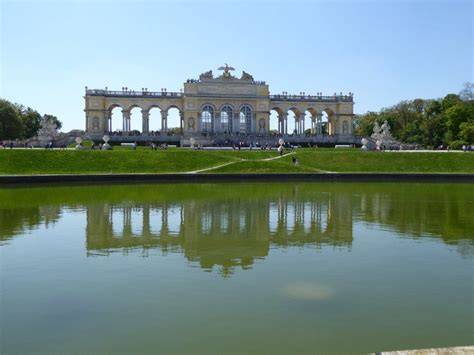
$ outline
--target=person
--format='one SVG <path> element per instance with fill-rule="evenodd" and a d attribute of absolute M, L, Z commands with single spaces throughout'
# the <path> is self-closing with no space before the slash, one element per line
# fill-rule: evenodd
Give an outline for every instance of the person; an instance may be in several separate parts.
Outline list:
<path fill-rule="evenodd" d="M 296 158 L 295 161 L 295 166 L 299 166 L 300 163 L 298 158 Z"/>
<path fill-rule="evenodd" d="M 10 149 L 14 148 L 13 147 L 13 142 L 10 142 Z"/>
<path fill-rule="evenodd" d="M 281 144 L 278 148 L 278 151 L 281 157 L 283 154 L 283 148 Z"/>
<path fill-rule="evenodd" d="M 132 150 L 136 150 L 137 146 L 137 144 L 135 141 L 132 146 Z"/>
<path fill-rule="evenodd" d="M 296 165 L 296 158 L 294 157 L 293 156 L 292 161 L 293 165 Z"/>

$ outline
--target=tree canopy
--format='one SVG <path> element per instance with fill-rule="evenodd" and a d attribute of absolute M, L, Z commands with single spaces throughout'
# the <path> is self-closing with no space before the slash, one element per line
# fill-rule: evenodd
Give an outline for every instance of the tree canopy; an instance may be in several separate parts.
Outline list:
<path fill-rule="evenodd" d="M 63 126 L 57 117 L 49 114 L 42 115 L 35 110 L 29 107 L 26 107 L 20 104 L 12 103 L 4 99 L 0 99 L 0 140 L 5 139 L 28 139 L 36 136 L 38 131 L 41 127 L 42 122 L 47 119 L 50 119 L 54 121 L 59 129 Z"/>

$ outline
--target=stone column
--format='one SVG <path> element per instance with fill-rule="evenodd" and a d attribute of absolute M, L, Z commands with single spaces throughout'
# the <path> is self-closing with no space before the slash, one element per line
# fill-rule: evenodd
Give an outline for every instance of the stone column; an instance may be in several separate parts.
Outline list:
<path fill-rule="evenodd" d="M 322 134 L 322 114 L 317 114 L 317 134 L 320 135 Z"/>
<path fill-rule="evenodd" d="M 145 110 L 142 110 L 142 133 L 144 134 L 149 132 L 149 112 Z"/>
<path fill-rule="evenodd" d="M 232 132 L 237 133 L 240 131 L 240 111 L 237 110 L 237 111 L 233 113 L 233 123 Z"/>
<path fill-rule="evenodd" d="M 304 134 L 305 132 L 305 113 L 303 112 L 301 116 L 302 130 L 301 134 Z"/>
<path fill-rule="evenodd" d="M 288 115 L 286 112 L 284 115 L 283 113 L 284 123 L 284 134 L 288 134 Z"/>
<path fill-rule="evenodd" d="M 105 111 L 104 114 L 104 118 L 106 122 L 107 132 L 111 132 L 112 131 L 111 122 L 111 115 L 109 111 Z"/>
<path fill-rule="evenodd" d="M 130 111 L 128 110 L 122 110 L 123 120 L 123 132 L 127 132 L 129 131 L 130 123 Z"/>
<path fill-rule="evenodd" d="M 166 111 L 161 111 L 161 120 L 162 118 L 161 132 L 166 134 L 168 130 L 167 120 L 168 116 L 168 112 Z"/>
<path fill-rule="evenodd" d="M 199 112 L 196 114 L 197 118 L 196 116 L 195 128 L 195 132 L 202 132 L 202 127 L 201 116 L 201 112 Z"/>
<path fill-rule="evenodd" d="M 333 121 L 333 130 L 332 134 L 334 134 L 334 135 L 339 133 L 338 130 L 339 119 L 339 115 L 338 114 L 334 114 Z"/>
<path fill-rule="evenodd" d="M 184 115 L 180 112 L 182 111 L 178 111 L 178 116 L 180 127 L 179 125 L 180 129 L 180 133 L 182 134 L 183 133 L 184 121 L 183 123 L 184 117 Z"/>

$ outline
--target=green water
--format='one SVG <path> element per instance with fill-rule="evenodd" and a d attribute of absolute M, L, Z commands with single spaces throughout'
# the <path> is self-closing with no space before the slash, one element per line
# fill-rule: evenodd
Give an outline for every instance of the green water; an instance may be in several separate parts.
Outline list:
<path fill-rule="evenodd" d="M 474 344 L 473 276 L 474 272 L 474 184 L 344 183 L 224 183 L 220 184 L 171 184 L 43 187 L 0 189 L 0 298 L 1 353 L 108 353 L 277 354 L 300 353 L 362 353 L 389 350 L 468 345 Z"/>

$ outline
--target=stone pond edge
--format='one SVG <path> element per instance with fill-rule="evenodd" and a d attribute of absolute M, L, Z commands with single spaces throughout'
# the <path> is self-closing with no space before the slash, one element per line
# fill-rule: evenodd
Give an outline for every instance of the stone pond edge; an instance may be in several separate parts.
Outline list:
<path fill-rule="evenodd" d="M 212 173 L 200 174 L 178 173 L 169 173 L 167 174 L 61 174 L 55 175 L 51 174 L 45 175 L 6 175 L 0 176 L 0 185 L 36 184 L 41 183 L 112 183 L 121 182 L 125 183 L 136 182 L 222 182 L 230 181 L 232 182 L 247 181 L 252 182 L 261 181 L 284 182 L 289 181 L 314 182 L 343 182 L 347 181 L 358 182 L 397 182 L 401 181 L 410 182 L 474 182 L 474 174 L 450 173 Z"/>

